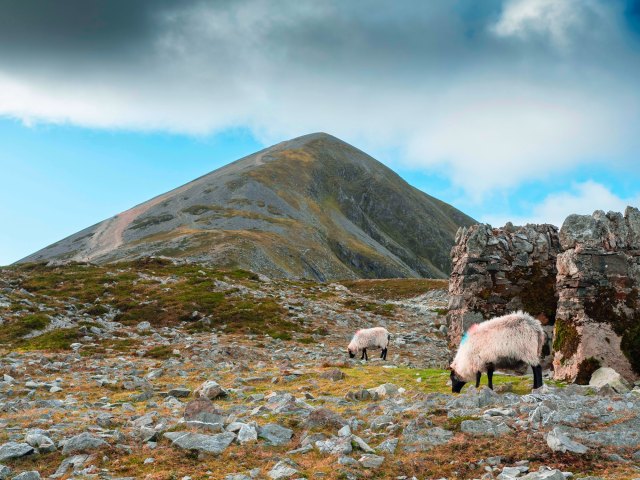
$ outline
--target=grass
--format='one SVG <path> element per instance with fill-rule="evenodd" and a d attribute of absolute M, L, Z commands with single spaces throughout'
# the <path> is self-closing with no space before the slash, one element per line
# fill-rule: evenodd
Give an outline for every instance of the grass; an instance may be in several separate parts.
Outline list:
<path fill-rule="evenodd" d="M 352 292 L 387 300 L 397 300 L 415 297 L 433 290 L 446 290 L 448 287 L 448 280 L 432 279 L 386 279 L 345 281 L 339 282 Z"/>

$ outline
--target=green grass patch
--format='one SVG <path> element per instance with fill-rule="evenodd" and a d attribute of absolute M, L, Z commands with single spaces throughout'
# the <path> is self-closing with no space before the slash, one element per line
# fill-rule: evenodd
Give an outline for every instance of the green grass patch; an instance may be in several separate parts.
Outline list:
<path fill-rule="evenodd" d="M 78 342 L 81 336 L 80 331 L 76 328 L 67 328 L 50 331 L 36 337 L 30 338 L 19 344 L 20 349 L 25 350 L 43 350 L 52 351 L 71 350 L 71 344 Z"/>
<path fill-rule="evenodd" d="M 162 360 L 174 357 L 178 357 L 179 356 L 173 353 L 173 349 L 169 346 L 157 346 L 152 348 L 145 352 L 144 357 L 158 359 L 162 359 Z"/>

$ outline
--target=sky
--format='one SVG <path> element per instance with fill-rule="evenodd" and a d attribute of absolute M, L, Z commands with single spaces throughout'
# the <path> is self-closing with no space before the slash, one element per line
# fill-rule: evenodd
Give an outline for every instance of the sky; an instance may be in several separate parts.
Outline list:
<path fill-rule="evenodd" d="M 507 221 L 560 224 L 569 213 L 591 214 L 595 209 L 622 211 L 626 205 L 640 206 L 640 0 L 403 0 L 227 0 L 58 0 L 4 0 L 0 5 L 0 265 L 11 263 L 64 237 L 243 156 L 280 141 L 316 131 L 328 132 L 363 150 L 395 170 L 412 185 L 451 204 L 480 221 L 499 226 Z"/>

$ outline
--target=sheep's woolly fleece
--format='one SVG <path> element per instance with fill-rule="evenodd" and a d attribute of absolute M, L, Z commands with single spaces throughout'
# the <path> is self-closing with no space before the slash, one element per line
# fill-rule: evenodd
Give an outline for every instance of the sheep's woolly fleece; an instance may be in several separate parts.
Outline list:
<path fill-rule="evenodd" d="M 464 335 L 451 366 L 460 380 L 471 381 L 477 372 L 486 372 L 486 366 L 490 363 L 498 363 L 498 359 L 505 358 L 522 361 L 532 366 L 539 364 L 539 360 L 545 336 L 539 321 L 523 311 L 519 311 L 473 325 Z"/>

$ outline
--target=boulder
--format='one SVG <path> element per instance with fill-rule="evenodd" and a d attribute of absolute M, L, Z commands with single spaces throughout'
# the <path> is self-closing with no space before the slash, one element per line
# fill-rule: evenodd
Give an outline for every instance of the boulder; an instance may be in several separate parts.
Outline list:
<path fill-rule="evenodd" d="M 72 453 L 95 450 L 110 446 L 103 439 L 87 432 L 84 432 L 65 441 L 62 451 L 62 453 L 66 455 Z"/>
<path fill-rule="evenodd" d="M 555 428 L 550 432 L 548 433 L 546 438 L 548 446 L 554 451 L 561 452 L 570 452 L 579 454 L 583 454 L 589 451 L 587 447 L 579 443 L 572 440 L 557 428 Z"/>
<path fill-rule="evenodd" d="M 226 432 L 214 435 L 207 435 L 189 432 L 168 432 L 163 435 L 170 440 L 174 446 L 187 450 L 196 450 L 202 452 L 216 454 L 220 454 L 233 442 L 236 436 L 233 432 Z"/>
<path fill-rule="evenodd" d="M 0 446 L 0 461 L 9 460 L 22 457 L 34 453 L 34 449 L 30 444 L 24 443 L 9 442 Z"/>
<path fill-rule="evenodd" d="M 594 371 L 589 382 L 589 386 L 601 388 L 607 385 L 609 386 L 618 393 L 628 393 L 630 386 L 622 376 L 613 369 L 606 367 L 602 367 Z"/>
<path fill-rule="evenodd" d="M 287 444 L 291 439 L 293 435 L 293 431 L 289 429 L 276 424 L 268 424 L 258 428 L 258 437 L 266 440 L 272 445 L 278 446 Z"/>
<path fill-rule="evenodd" d="M 358 461 L 364 468 L 373 469 L 379 468 L 384 462 L 385 458 L 381 456 L 373 454 L 365 454 L 360 457 Z"/>
<path fill-rule="evenodd" d="M 217 382 L 212 380 L 208 380 L 201 385 L 195 392 L 195 396 L 207 398 L 211 400 L 218 398 L 227 396 L 228 392 L 221 386 Z"/>
<path fill-rule="evenodd" d="M 299 471 L 292 467 L 292 462 L 284 460 L 278 462 L 268 473 L 269 478 L 276 480 L 282 479 L 289 478 L 297 474 Z"/>

